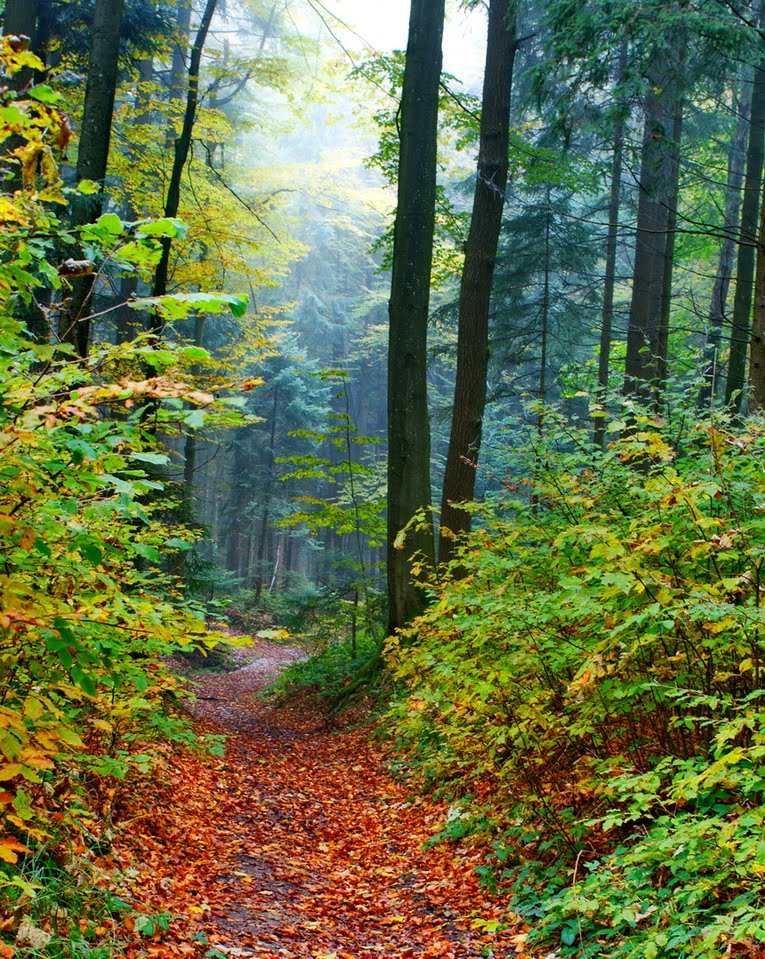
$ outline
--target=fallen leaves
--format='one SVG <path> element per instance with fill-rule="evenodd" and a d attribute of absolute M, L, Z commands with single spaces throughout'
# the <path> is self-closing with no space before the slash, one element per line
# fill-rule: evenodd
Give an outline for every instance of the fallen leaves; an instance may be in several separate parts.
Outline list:
<path fill-rule="evenodd" d="M 254 694 L 294 652 L 260 641 L 253 652 L 255 660 L 233 674 L 205 678 L 195 710 L 210 732 L 224 728 L 229 737 L 225 759 L 182 756 L 169 767 L 168 779 L 141 827 L 120 842 L 123 859 L 141 858 L 133 899 L 142 912 L 172 914 L 169 931 L 136 937 L 127 948 L 127 957 L 203 955 L 265 957 L 289 959 L 375 959 L 379 957 L 478 957 L 489 953 L 502 958 L 516 955 L 501 926 L 502 904 L 482 890 L 474 868 L 481 863 L 481 851 L 462 845 L 422 848 L 447 809 L 412 797 L 388 775 L 381 751 L 360 728 L 329 732 L 322 717 L 300 703 L 277 707 L 254 700 Z"/>

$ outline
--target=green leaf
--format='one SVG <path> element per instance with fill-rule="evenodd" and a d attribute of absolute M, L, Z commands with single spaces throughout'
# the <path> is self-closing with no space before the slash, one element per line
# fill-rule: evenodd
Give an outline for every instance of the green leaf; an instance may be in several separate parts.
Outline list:
<path fill-rule="evenodd" d="M 43 84 L 31 87 L 27 92 L 28 96 L 36 101 L 50 105 L 54 105 L 60 102 L 63 98 L 62 94 Z"/>
<path fill-rule="evenodd" d="M 159 219 L 140 222 L 136 228 L 136 235 L 150 237 L 165 237 L 183 239 L 187 233 L 187 227 L 182 220 L 175 218 L 159 218 Z"/>
<path fill-rule="evenodd" d="M 140 556 L 152 562 L 159 562 L 160 558 L 159 552 L 156 548 L 144 543 L 134 543 L 133 548 L 134 552 Z"/>
<path fill-rule="evenodd" d="M 100 185 L 97 182 L 87 179 L 80 181 L 77 187 L 77 191 L 85 195 L 95 195 L 99 193 L 101 189 Z"/>
<path fill-rule="evenodd" d="M 151 453 L 142 452 L 131 454 L 130 459 L 136 461 L 143 462 L 155 465 L 165 465 L 169 462 L 167 454 Z"/>
<path fill-rule="evenodd" d="M 214 314 L 219 314 L 228 310 L 236 317 L 241 317 L 247 312 L 248 300 L 247 296 L 218 293 L 191 293 L 187 294 L 170 294 L 159 297 L 148 297 L 138 298 L 129 302 L 129 306 L 134 309 L 158 312 L 169 321 L 185 318 L 193 310 Z"/>
<path fill-rule="evenodd" d="M 124 229 L 122 221 L 115 213 L 106 213 L 99 217 L 95 225 L 100 228 L 115 236 L 121 235 Z"/>

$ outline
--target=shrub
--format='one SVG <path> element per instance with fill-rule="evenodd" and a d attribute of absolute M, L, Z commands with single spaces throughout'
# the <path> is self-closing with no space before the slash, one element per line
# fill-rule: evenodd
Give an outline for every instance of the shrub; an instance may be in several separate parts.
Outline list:
<path fill-rule="evenodd" d="M 741 431 L 702 423 L 690 424 L 679 438 L 650 416 L 636 416 L 604 455 L 594 455 L 586 436 L 560 421 L 547 440 L 527 448 L 525 467 L 504 498 L 477 511 L 476 529 L 447 576 L 430 584 L 435 600 L 424 615 L 388 645 L 389 662 L 405 693 L 391 710 L 392 722 L 413 771 L 422 781 L 454 795 L 474 795 L 473 805 L 491 824 L 498 877 L 514 887 L 513 909 L 535 920 L 529 941 L 563 956 L 711 956 L 765 942 L 765 844 L 763 836 L 765 781 L 762 578 L 765 555 L 765 421 L 752 419 Z"/>

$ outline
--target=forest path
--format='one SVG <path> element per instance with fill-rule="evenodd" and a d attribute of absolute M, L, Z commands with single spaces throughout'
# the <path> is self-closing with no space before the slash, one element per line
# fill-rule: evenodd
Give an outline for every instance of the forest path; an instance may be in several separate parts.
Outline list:
<path fill-rule="evenodd" d="M 171 763 L 166 787 L 142 835 L 140 875 L 135 894 L 156 911 L 158 900 L 174 918 L 167 933 L 160 931 L 128 947 L 127 956 L 268 957 L 272 959 L 378 959 L 382 957 L 493 957 L 505 959 L 517 955 L 510 939 L 474 927 L 473 919 L 492 920 L 499 916 L 500 904 L 481 889 L 474 870 L 479 853 L 455 844 L 423 850 L 423 843 L 444 821 L 446 806 L 413 797 L 389 776 L 380 751 L 361 728 L 328 729 L 323 716 L 300 700 L 279 707 L 254 698 L 299 651 L 262 641 L 240 654 L 247 661 L 233 673 L 201 676 L 194 713 L 207 731 L 226 733 L 226 756 Z"/>

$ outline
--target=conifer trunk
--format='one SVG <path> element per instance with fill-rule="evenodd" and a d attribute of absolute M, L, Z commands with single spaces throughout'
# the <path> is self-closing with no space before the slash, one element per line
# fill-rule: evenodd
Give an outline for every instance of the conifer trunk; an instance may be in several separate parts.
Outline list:
<path fill-rule="evenodd" d="M 397 210 L 394 228 L 389 337 L 388 384 L 388 509 L 387 564 L 389 615 L 389 633 L 397 630 L 424 608 L 424 597 L 412 581 L 411 557 L 416 552 L 432 565 L 435 551 L 432 524 L 429 517 L 430 491 L 430 434 L 427 400 L 427 333 L 435 212 L 438 107 L 445 0 L 411 0 L 409 31 L 400 114 L 400 142 Z M 423 528 L 408 535 L 403 549 L 399 548 L 398 535 L 420 509 L 428 514 Z"/>
<path fill-rule="evenodd" d="M 97 0 L 94 13 L 91 50 L 76 170 L 76 181 L 91 180 L 98 184 L 98 192 L 91 195 L 74 192 L 69 209 L 71 222 L 74 227 L 80 227 L 97 219 L 102 212 L 117 78 L 123 0 Z M 94 275 L 73 279 L 68 308 L 62 313 L 61 330 L 62 339 L 74 344 L 79 357 L 87 357 L 90 335 L 90 323 L 88 319 L 94 287 Z"/>
<path fill-rule="evenodd" d="M 480 131 L 479 156 L 471 221 L 460 288 L 457 365 L 452 421 L 443 488 L 439 550 L 439 563 L 446 564 L 452 556 L 455 540 L 470 530 L 471 516 L 459 505 L 473 500 L 476 468 L 480 451 L 486 392 L 489 349 L 489 313 L 491 292 L 508 175 L 509 118 L 513 71 L 517 40 L 515 0 L 491 0 L 490 5 Z"/>
<path fill-rule="evenodd" d="M 703 383 L 699 396 L 699 405 L 702 409 L 710 406 L 717 391 L 720 346 L 735 258 L 735 235 L 737 230 L 741 203 L 741 191 L 743 186 L 749 113 L 751 108 L 751 92 L 745 82 L 738 103 L 739 119 L 729 148 L 724 219 L 724 238 L 721 245 L 709 309 L 709 325 L 704 350 Z"/>
<path fill-rule="evenodd" d="M 627 340 L 624 393 L 656 406 L 666 360 L 666 334 L 662 317 L 666 302 L 667 283 L 671 281 L 671 246 L 668 242 L 671 224 L 670 212 L 675 209 L 679 171 L 679 143 L 672 138 L 680 127 L 678 117 L 681 110 L 680 75 L 682 70 L 681 39 L 667 42 L 654 53 L 645 96 L 645 117 L 641 163 L 633 282 Z"/>
<path fill-rule="evenodd" d="M 619 226 L 624 158 L 625 119 L 620 105 L 620 111 L 614 127 L 610 191 L 608 209 L 608 231 L 606 243 L 606 255 L 598 366 L 598 399 L 601 404 L 605 402 L 608 390 L 610 367 L 610 356 L 613 332 L 614 305 Z M 594 442 L 597 447 L 603 448 L 605 444 L 605 432 L 606 420 L 605 416 L 599 416 L 596 420 L 594 434 Z M 620 53 L 617 77 L 617 83 L 623 79 L 627 55 L 626 43 Z"/>
<path fill-rule="evenodd" d="M 759 209 L 765 151 L 765 55 L 756 67 L 753 81 L 745 175 L 742 201 L 736 276 L 725 399 L 726 405 L 737 410 L 740 405 L 739 395 L 743 391 L 746 375 L 746 362 L 750 336 L 750 322 L 753 296 Z M 760 6 L 758 25 L 760 31 L 765 30 L 765 1 Z"/>
<path fill-rule="evenodd" d="M 211 22 L 216 9 L 218 0 L 208 0 L 192 47 L 188 71 L 187 94 L 186 105 L 181 133 L 174 143 L 174 157 L 164 210 L 164 216 L 173 218 L 177 216 L 180 203 L 180 185 L 183 172 L 189 156 L 199 97 L 199 78 L 202 54 Z M 153 296 L 162 296 L 167 292 L 171 241 L 168 236 L 162 239 L 162 254 L 155 273 L 153 291 Z M 158 335 L 161 331 L 161 322 L 156 314 L 152 316 L 150 330 Z"/>

